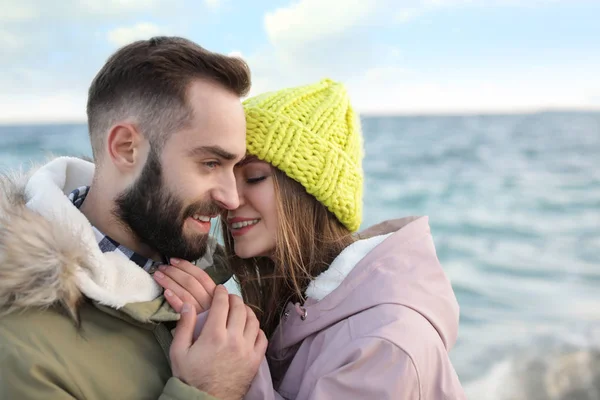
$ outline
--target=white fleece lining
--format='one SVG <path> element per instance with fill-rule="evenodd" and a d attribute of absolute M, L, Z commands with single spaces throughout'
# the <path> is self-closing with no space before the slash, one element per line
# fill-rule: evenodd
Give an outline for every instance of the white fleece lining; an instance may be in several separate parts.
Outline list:
<path fill-rule="evenodd" d="M 335 259 L 327 270 L 322 273 L 310 283 L 305 293 L 307 297 L 320 301 L 337 288 L 353 269 L 366 255 L 387 238 L 393 234 L 393 232 L 388 234 L 373 237 L 355 242 L 343 250 Z"/>
<path fill-rule="evenodd" d="M 150 301 L 160 295 L 162 289 L 147 272 L 128 259 L 113 252 L 103 253 L 99 248 L 91 225 L 85 216 L 72 204 L 67 195 L 77 187 L 92 184 L 95 164 L 76 158 L 62 157 L 54 160 L 36 171 L 26 184 L 27 206 L 55 224 L 60 224 L 78 238 L 86 248 L 89 259 L 90 271 L 80 269 L 76 275 L 79 288 L 85 296 L 102 304 L 116 308 L 120 308 L 128 303 Z"/>

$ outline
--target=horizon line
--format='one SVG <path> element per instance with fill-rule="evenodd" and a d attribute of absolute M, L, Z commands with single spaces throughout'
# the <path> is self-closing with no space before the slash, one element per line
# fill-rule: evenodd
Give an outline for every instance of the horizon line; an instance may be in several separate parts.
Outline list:
<path fill-rule="evenodd" d="M 570 108 L 566 107 L 558 108 L 545 108 L 525 110 L 502 110 L 460 111 L 421 111 L 417 112 L 405 111 L 373 111 L 357 112 L 361 118 L 375 118 L 398 117 L 408 118 L 409 117 L 468 117 L 491 116 L 531 115 L 538 114 L 579 113 L 600 113 L 600 106 L 596 107 L 578 108 Z M 87 119 L 42 120 L 4 120 L 0 119 L 0 126 L 4 127 L 11 126 L 44 125 L 87 125 Z"/>

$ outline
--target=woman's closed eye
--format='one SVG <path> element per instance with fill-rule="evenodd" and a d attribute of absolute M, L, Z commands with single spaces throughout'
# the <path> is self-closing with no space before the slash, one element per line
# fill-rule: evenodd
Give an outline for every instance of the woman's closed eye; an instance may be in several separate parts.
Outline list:
<path fill-rule="evenodd" d="M 255 184 L 262 181 L 266 179 L 266 176 L 260 176 L 256 177 L 248 178 L 246 180 L 248 184 Z"/>

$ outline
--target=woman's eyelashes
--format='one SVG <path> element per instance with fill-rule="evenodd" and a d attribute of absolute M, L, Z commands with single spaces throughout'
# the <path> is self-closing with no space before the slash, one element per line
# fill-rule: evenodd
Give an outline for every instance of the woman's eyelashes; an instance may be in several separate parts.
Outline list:
<path fill-rule="evenodd" d="M 247 180 L 246 180 L 248 184 L 255 184 L 260 182 L 266 179 L 266 176 L 259 176 L 257 177 L 247 178 Z"/>

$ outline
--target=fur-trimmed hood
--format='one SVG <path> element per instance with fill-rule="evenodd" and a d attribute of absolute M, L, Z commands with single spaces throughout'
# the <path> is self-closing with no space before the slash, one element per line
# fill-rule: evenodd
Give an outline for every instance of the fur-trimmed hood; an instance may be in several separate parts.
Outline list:
<path fill-rule="evenodd" d="M 0 315 L 35 307 L 40 308 L 61 304 L 72 317 L 76 317 L 78 303 L 84 296 L 102 305 L 117 309 L 131 303 L 152 301 L 162 293 L 162 289 L 145 270 L 123 256 L 110 252 L 102 253 L 96 241 L 92 227 L 86 217 L 72 204 L 67 195 L 78 186 L 91 185 L 94 172 L 94 164 L 79 158 L 60 157 L 28 174 L 4 175 L 0 177 Z M 215 247 L 210 246 L 209 254 Z"/>

